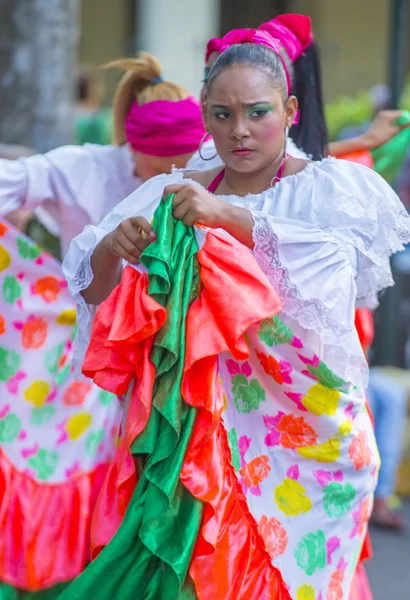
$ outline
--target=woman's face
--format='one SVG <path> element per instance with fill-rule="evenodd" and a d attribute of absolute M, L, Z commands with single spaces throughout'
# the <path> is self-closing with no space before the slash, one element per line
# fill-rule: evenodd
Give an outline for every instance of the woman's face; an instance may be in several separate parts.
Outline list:
<path fill-rule="evenodd" d="M 145 182 L 149 179 L 157 175 L 171 173 L 173 165 L 177 168 L 184 168 L 191 157 L 193 153 L 169 157 L 157 157 L 144 154 L 140 152 L 132 151 L 134 159 L 135 170 L 134 174 Z"/>
<path fill-rule="evenodd" d="M 295 97 L 290 97 L 285 106 L 280 92 L 275 88 L 262 70 L 245 66 L 235 66 L 224 71 L 214 80 L 208 93 L 206 117 L 207 126 L 214 140 L 217 151 L 227 167 L 242 173 L 252 173 L 263 169 L 283 154 L 285 140 L 285 126 L 290 127 L 296 115 L 297 101 Z"/>

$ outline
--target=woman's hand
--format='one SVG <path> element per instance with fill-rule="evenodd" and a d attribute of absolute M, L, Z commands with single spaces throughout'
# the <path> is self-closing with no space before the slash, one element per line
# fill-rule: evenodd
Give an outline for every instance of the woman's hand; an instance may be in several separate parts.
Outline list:
<path fill-rule="evenodd" d="M 163 196 L 164 200 L 169 194 L 175 194 L 173 200 L 173 214 L 175 218 L 182 221 L 186 226 L 191 226 L 195 223 L 212 228 L 225 227 L 228 213 L 228 205 L 217 197 L 197 186 L 187 182 L 182 184 L 173 184 L 165 187 Z"/>
<path fill-rule="evenodd" d="M 140 256 L 147 246 L 155 240 L 155 234 L 152 228 L 148 222 L 144 217 L 131 217 L 121 222 L 114 231 L 110 233 L 103 239 L 106 246 L 113 255 L 119 258 L 127 260 L 130 264 L 138 264 Z"/>
<path fill-rule="evenodd" d="M 397 124 L 398 119 L 403 115 L 402 111 L 398 110 L 388 110 L 384 111 L 380 111 L 368 130 L 361 136 L 368 151 L 379 147 L 387 143 L 404 128 L 410 125 L 410 123 L 403 126 Z"/>

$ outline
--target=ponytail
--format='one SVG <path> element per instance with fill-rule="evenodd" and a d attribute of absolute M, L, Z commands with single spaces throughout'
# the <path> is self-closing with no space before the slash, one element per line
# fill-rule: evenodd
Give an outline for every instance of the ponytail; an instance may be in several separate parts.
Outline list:
<path fill-rule="evenodd" d="M 158 60 L 147 52 L 141 52 L 137 58 L 127 58 L 114 61 L 104 67 L 109 68 L 117 68 L 125 72 L 117 88 L 113 103 L 113 124 L 114 132 L 113 137 L 115 145 L 121 145 L 126 142 L 125 129 L 125 122 L 131 106 L 134 101 L 139 106 L 158 100 L 165 100 L 176 102 L 188 98 L 191 94 L 185 89 L 177 84 L 162 79 L 162 69 Z"/>
<path fill-rule="evenodd" d="M 327 155 L 328 136 L 324 109 L 319 50 L 315 41 L 306 48 L 305 53 L 294 63 L 294 80 L 292 93 L 298 98 L 300 113 L 300 122 L 291 128 L 291 136 L 296 145 L 315 160 L 319 160 Z"/>

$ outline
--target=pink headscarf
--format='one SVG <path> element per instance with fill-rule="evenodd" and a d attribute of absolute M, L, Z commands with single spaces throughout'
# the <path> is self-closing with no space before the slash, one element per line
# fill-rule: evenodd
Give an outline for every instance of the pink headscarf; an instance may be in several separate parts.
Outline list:
<path fill-rule="evenodd" d="M 158 100 L 139 106 L 134 102 L 131 106 L 125 124 L 126 139 L 134 150 L 148 155 L 160 157 L 170 157 L 187 154 L 197 150 L 201 140 L 205 133 L 200 104 L 195 98 L 191 97 L 184 100 L 174 102 L 166 100 Z"/>
<path fill-rule="evenodd" d="M 221 38 L 213 38 L 209 40 L 206 49 L 205 61 L 207 62 L 211 54 L 215 52 L 220 54 L 233 45 L 238 44 L 251 43 L 264 45 L 272 49 L 275 53 L 279 53 L 280 49 L 280 42 L 273 39 L 270 33 L 266 33 L 257 29 L 233 29 Z"/>
<path fill-rule="evenodd" d="M 283 14 L 261 25 L 258 29 L 267 32 L 279 41 L 289 57 L 293 64 L 303 53 L 306 48 L 311 45 L 313 40 L 312 25 L 310 17 L 298 14 Z"/>
<path fill-rule="evenodd" d="M 221 38 L 214 38 L 208 41 L 206 52 L 206 61 L 208 61 L 210 55 L 215 52 L 220 54 L 230 47 L 236 44 L 244 44 L 248 43 L 252 44 L 263 45 L 271 49 L 274 53 L 278 55 L 282 62 L 284 68 L 287 81 L 288 94 L 290 94 L 291 88 L 291 81 L 289 71 L 284 60 L 280 53 L 281 46 L 280 41 L 275 39 L 270 33 L 257 29 L 236 29 L 229 32 Z"/>

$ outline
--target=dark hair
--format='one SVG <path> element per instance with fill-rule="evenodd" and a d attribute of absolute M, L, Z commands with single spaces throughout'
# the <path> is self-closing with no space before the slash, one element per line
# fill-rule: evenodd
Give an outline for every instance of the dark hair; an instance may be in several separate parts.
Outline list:
<path fill-rule="evenodd" d="M 299 101 L 300 122 L 292 127 L 292 132 L 291 136 L 296 145 L 303 150 L 315 160 L 319 160 L 327 154 L 328 135 L 325 117 L 319 51 L 318 45 L 314 42 L 306 49 L 304 54 L 294 64 L 294 75 L 293 92 Z"/>
<path fill-rule="evenodd" d="M 324 113 L 324 105 L 322 91 L 320 64 L 317 45 L 314 43 L 306 49 L 305 54 L 292 65 L 287 55 L 283 55 L 292 83 L 292 92 L 298 99 L 301 117 L 299 124 L 292 127 L 291 136 L 296 145 L 315 160 L 319 160 L 327 153 L 326 148 L 328 139 Z M 263 45 L 247 43 L 234 45 L 225 50 L 217 59 L 211 69 L 206 84 L 207 92 L 218 75 L 225 70 L 236 65 L 245 65 L 257 68 L 265 72 L 272 85 L 280 92 L 285 103 L 287 99 L 287 80 L 281 57 L 268 47 Z"/>
<path fill-rule="evenodd" d="M 244 65 L 260 69 L 265 72 L 272 85 L 281 93 L 284 102 L 286 102 L 288 96 L 287 91 L 287 83 L 285 71 L 280 57 L 266 46 L 252 43 L 245 43 L 243 44 L 236 44 L 231 46 L 223 52 L 219 56 L 210 70 L 206 83 L 206 89 L 208 92 L 212 84 L 221 72 L 234 66 L 240 65 Z"/>

